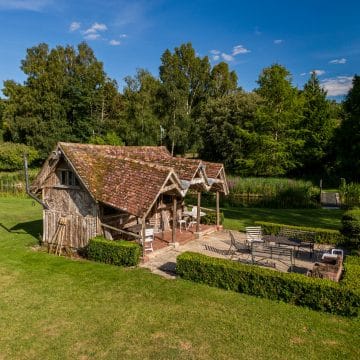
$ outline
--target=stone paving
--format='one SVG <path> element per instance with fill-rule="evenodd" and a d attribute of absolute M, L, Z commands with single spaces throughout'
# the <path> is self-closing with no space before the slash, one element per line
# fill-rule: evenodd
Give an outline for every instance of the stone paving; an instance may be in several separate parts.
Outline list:
<path fill-rule="evenodd" d="M 202 238 L 190 241 L 183 245 L 169 246 L 155 251 L 147 256 L 147 261 L 141 264 L 140 266 L 148 269 L 152 272 L 173 280 L 176 276 L 175 270 L 176 262 L 176 257 L 185 251 L 189 251 L 201 253 L 210 256 L 229 259 L 246 263 L 251 263 L 251 258 L 250 254 L 240 253 L 236 253 L 231 250 L 229 252 L 230 244 L 230 237 L 228 231 L 222 230 L 203 236 Z M 295 260 L 294 272 L 305 273 L 313 267 L 315 257 L 311 258 L 306 250 L 299 253 Z M 275 268 L 280 271 L 288 272 L 290 267 L 281 262 L 271 259 L 267 261 L 260 261 L 258 265 Z M 240 242 L 245 243 L 245 234 L 240 232 L 234 232 L 236 239 Z M 315 252 L 320 252 L 317 248 Z"/>

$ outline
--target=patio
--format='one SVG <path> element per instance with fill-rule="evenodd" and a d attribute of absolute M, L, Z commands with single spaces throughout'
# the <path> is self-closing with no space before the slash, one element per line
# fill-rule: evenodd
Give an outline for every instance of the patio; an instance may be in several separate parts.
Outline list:
<path fill-rule="evenodd" d="M 165 246 L 160 247 L 152 253 L 148 254 L 145 261 L 140 266 L 148 269 L 154 273 L 158 274 L 167 278 L 176 278 L 175 268 L 177 256 L 184 252 L 189 251 L 200 253 L 209 256 L 227 259 L 251 264 L 251 255 L 247 253 L 235 252 L 233 249 L 229 250 L 231 244 L 229 232 L 225 230 L 217 231 L 213 227 L 213 232 L 209 233 L 198 239 L 194 240 L 191 239 L 181 242 L 176 246 Z M 308 270 L 311 270 L 320 253 L 330 248 L 330 246 L 326 247 L 322 246 L 315 246 L 314 255 L 311 259 L 309 250 L 303 249 L 298 253 L 295 259 L 295 264 L 293 268 L 293 272 L 306 274 Z M 261 258 L 255 258 L 257 265 L 272 268 L 276 271 L 290 272 L 290 265 L 288 266 L 282 262 L 275 259 L 269 259 L 265 261 L 257 261 Z M 239 232 L 234 232 L 237 241 L 245 244 L 246 237 L 245 233 Z M 184 233 L 184 239 L 186 238 Z"/>

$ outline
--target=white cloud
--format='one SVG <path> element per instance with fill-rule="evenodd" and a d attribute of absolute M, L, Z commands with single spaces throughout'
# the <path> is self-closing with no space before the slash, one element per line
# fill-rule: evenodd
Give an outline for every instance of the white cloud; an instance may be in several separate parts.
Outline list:
<path fill-rule="evenodd" d="M 218 55 L 214 55 L 213 54 L 212 59 L 215 61 L 219 60 L 220 56 Z"/>
<path fill-rule="evenodd" d="M 320 76 L 326 73 L 325 72 L 324 70 L 314 70 L 308 73 L 311 74 L 312 72 L 316 72 L 314 73 L 318 76 Z"/>
<path fill-rule="evenodd" d="M 345 64 L 347 61 L 347 59 L 343 58 L 339 58 L 341 59 L 335 59 L 328 62 L 331 64 Z"/>
<path fill-rule="evenodd" d="M 36 11 L 40 11 L 44 9 L 46 7 L 53 4 L 53 0 L 0 0 L 0 9 L 11 10 L 21 10 Z"/>
<path fill-rule="evenodd" d="M 122 38 L 126 38 L 129 36 L 126 34 L 122 34 L 118 37 Z"/>
<path fill-rule="evenodd" d="M 300 74 L 300 76 L 304 76 L 308 74 L 305 72 L 304 72 Z"/>
<path fill-rule="evenodd" d="M 110 39 L 109 44 L 113 46 L 117 46 L 121 44 L 121 42 L 117 40 L 113 40 L 115 39 L 111 40 Z"/>
<path fill-rule="evenodd" d="M 230 62 L 234 60 L 234 57 L 232 55 L 224 53 L 221 53 L 221 57 L 226 61 Z"/>
<path fill-rule="evenodd" d="M 104 24 L 99 23 L 95 22 L 91 27 L 84 31 L 84 33 L 85 35 L 90 34 L 94 34 L 102 31 L 106 31 L 107 30 L 107 26 Z"/>
<path fill-rule="evenodd" d="M 327 95 L 330 96 L 337 96 L 346 95 L 348 92 L 352 87 L 352 83 L 353 77 L 349 76 L 336 76 L 338 77 L 325 79 L 321 82 L 322 87 L 327 91 Z"/>
<path fill-rule="evenodd" d="M 100 34 L 96 33 L 89 33 L 91 34 L 87 34 L 83 37 L 87 40 L 95 40 L 100 38 Z"/>
<path fill-rule="evenodd" d="M 244 45 L 237 45 L 233 47 L 232 56 L 235 56 L 239 54 L 245 54 L 250 52 L 251 51 L 242 46 Z"/>
<path fill-rule="evenodd" d="M 70 24 L 69 31 L 72 32 L 73 32 L 79 29 L 81 26 L 80 22 L 75 22 L 77 21 L 73 22 Z"/>
<path fill-rule="evenodd" d="M 277 45 L 282 43 L 285 41 L 281 39 L 277 39 L 272 42 Z"/>
<path fill-rule="evenodd" d="M 211 50 L 210 49 L 210 53 L 214 55 L 219 55 L 220 53 L 220 51 L 215 49 Z"/>

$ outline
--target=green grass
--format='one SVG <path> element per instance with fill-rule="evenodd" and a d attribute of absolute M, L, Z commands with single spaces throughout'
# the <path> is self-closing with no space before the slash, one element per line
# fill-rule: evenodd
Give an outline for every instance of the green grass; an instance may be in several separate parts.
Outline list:
<path fill-rule="evenodd" d="M 31 200 L 15 198 L 0 198 L 0 359 L 196 359 L 359 359 L 360 318 L 350 319 L 312 311 L 308 309 L 209 287 L 182 280 L 167 280 L 140 269 L 128 269 L 86 261 L 73 260 L 35 251 L 30 248 L 37 243 L 36 235 L 41 231 L 41 213 L 38 206 L 33 206 Z"/>
<path fill-rule="evenodd" d="M 254 224 L 254 221 L 262 221 L 285 224 L 287 225 L 304 226 L 329 229 L 339 229 L 341 225 L 341 218 L 344 211 L 337 209 L 333 210 L 323 209 L 275 209 L 253 208 L 222 208 L 225 217 L 224 226 L 225 228 L 244 231 L 246 226 L 250 226 Z"/>

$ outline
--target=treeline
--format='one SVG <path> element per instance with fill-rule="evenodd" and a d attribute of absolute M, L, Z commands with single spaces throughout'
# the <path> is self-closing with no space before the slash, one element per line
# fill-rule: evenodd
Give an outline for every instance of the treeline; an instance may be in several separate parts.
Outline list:
<path fill-rule="evenodd" d="M 181 45 L 173 51 L 167 50 L 161 56 L 158 77 L 140 68 L 134 76 L 125 77 L 125 88 L 120 92 L 116 82 L 108 77 L 103 66 L 87 43 L 81 43 L 75 48 L 71 46 L 61 46 L 51 49 L 44 43 L 27 50 L 26 57 L 21 63 L 21 68 L 27 78 L 23 84 L 10 80 L 4 82 L 4 99 L 0 99 L 0 128 L 5 142 L 26 144 L 36 149 L 43 160 L 57 141 L 70 141 L 122 145 L 166 145 L 174 155 L 189 153 L 195 154 L 207 160 L 223 162 L 230 173 L 246 176 L 290 176 L 305 177 L 342 176 L 352 180 L 360 180 L 359 152 L 360 142 L 360 78 L 355 75 L 352 88 L 342 105 L 328 100 L 315 73 L 313 72 L 302 90 L 293 86 L 290 72 L 282 65 L 274 64 L 262 70 L 257 82 L 258 86 L 253 92 L 246 92 L 238 86 L 237 76 L 223 61 L 212 67 L 208 58 L 198 56 L 190 43 Z"/>

